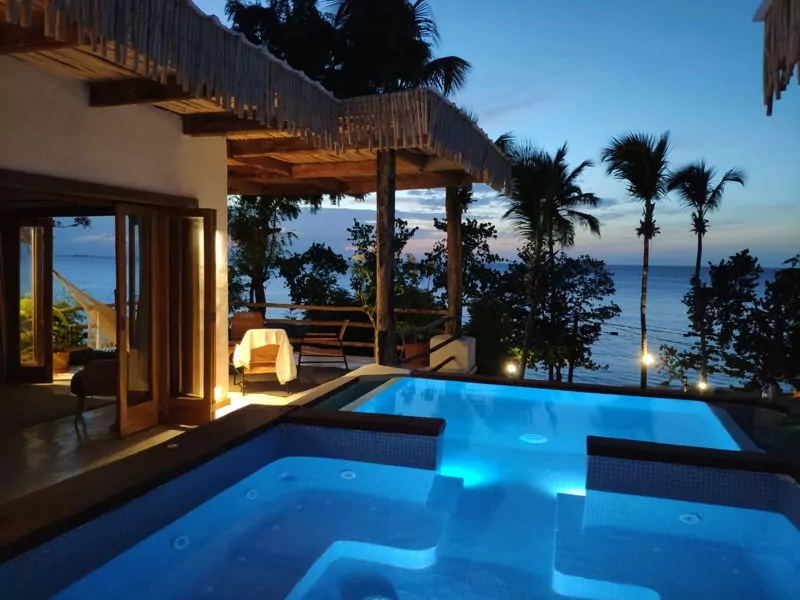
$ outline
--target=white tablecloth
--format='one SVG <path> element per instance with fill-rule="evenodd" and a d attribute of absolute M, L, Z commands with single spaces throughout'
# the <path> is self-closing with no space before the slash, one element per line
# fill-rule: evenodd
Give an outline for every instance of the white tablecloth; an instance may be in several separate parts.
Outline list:
<path fill-rule="evenodd" d="M 279 349 L 276 359 L 276 374 L 281 385 L 298 377 L 294 357 L 294 350 L 285 331 L 281 329 L 251 329 L 246 332 L 242 340 L 235 348 L 233 356 L 233 363 L 236 368 L 250 368 L 251 350 L 267 345 L 278 345 Z"/>

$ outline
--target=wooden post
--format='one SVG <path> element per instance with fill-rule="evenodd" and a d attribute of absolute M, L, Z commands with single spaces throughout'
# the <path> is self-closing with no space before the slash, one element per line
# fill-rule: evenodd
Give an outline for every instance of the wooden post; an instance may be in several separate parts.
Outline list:
<path fill-rule="evenodd" d="M 456 337 L 461 336 L 462 316 L 462 303 L 463 281 L 461 224 L 462 216 L 462 209 L 457 187 L 446 187 L 447 251 L 447 274 L 448 316 L 453 317 L 447 324 L 446 332 Z"/>
<path fill-rule="evenodd" d="M 375 361 L 379 365 L 392 366 L 397 365 L 396 338 L 396 326 L 394 310 L 394 243 L 396 167 L 396 154 L 394 150 L 377 152 L 377 215 L 376 238 L 377 242 L 376 255 L 377 262 L 376 287 L 376 304 Z"/>

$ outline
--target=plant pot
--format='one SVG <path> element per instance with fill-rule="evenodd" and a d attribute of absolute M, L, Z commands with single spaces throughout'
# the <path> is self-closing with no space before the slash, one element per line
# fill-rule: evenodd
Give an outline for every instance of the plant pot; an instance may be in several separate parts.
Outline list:
<path fill-rule="evenodd" d="M 69 372 L 70 356 L 70 352 L 53 352 L 53 374 L 61 374 Z"/>
<path fill-rule="evenodd" d="M 412 343 L 408 343 L 404 344 L 403 349 L 404 357 L 409 358 L 417 355 L 428 350 L 429 346 L 428 342 L 416 342 Z M 408 366 L 426 368 L 429 366 L 429 356 L 425 355 L 409 362 L 404 364 Z"/>

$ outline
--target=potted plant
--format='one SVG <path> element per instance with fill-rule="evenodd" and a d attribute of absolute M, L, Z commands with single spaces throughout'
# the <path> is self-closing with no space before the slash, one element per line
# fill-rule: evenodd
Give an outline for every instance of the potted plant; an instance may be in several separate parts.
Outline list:
<path fill-rule="evenodd" d="M 70 352 L 74 349 L 84 345 L 85 332 L 78 318 L 77 311 L 64 309 L 68 307 L 54 306 L 52 327 L 53 339 L 53 373 L 68 373 L 70 360 Z"/>
<path fill-rule="evenodd" d="M 397 323 L 397 330 L 402 342 L 403 350 L 403 355 L 405 359 L 411 358 L 427 351 L 429 347 L 430 339 L 430 334 L 428 330 L 420 328 L 412 322 L 403 320 Z M 406 366 L 419 367 L 429 367 L 429 355 L 424 355 L 408 362 Z"/>

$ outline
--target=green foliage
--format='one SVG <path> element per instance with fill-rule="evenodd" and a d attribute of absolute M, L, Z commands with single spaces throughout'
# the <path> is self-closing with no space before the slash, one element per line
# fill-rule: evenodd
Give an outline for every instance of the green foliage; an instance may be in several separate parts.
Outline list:
<path fill-rule="evenodd" d="M 493 266 L 500 262 L 500 257 L 491 251 L 490 242 L 497 239 L 497 230 L 493 224 L 466 218 L 461 223 L 462 257 L 462 270 L 463 301 L 466 307 L 474 300 L 482 295 L 494 272 Z M 438 290 L 437 299 L 440 304 L 446 305 L 447 297 L 447 238 L 436 242 L 431 251 L 425 254 L 423 261 L 427 265 L 433 279 L 432 284 L 434 289 Z M 447 221 L 434 218 L 434 229 L 447 233 Z"/>
<path fill-rule="evenodd" d="M 600 338 L 603 323 L 619 315 L 621 310 L 614 302 L 606 302 L 606 298 L 615 294 L 613 275 L 607 269 L 604 262 L 586 255 L 575 258 L 560 253 L 555 256 L 555 262 L 547 265 L 549 282 L 547 292 L 536 312 L 536 324 L 531 338 L 528 342 L 531 350 L 529 366 L 552 368 L 555 380 L 563 380 L 563 369 L 567 370 L 567 381 L 573 381 L 575 368 L 580 367 L 587 370 L 596 370 L 605 368 L 592 360 L 592 346 Z"/>
<path fill-rule="evenodd" d="M 85 345 L 86 332 L 82 325 L 77 311 L 71 310 L 72 306 L 67 303 L 58 303 L 53 306 L 52 326 L 53 340 L 53 352 L 67 352 L 75 348 Z"/>
<path fill-rule="evenodd" d="M 234 196 L 229 199 L 228 210 L 228 232 L 231 243 L 229 254 L 229 299 L 232 305 L 242 302 L 265 303 L 266 299 L 265 284 L 275 273 L 279 264 L 295 236 L 292 232 L 283 230 L 284 224 L 298 218 L 304 206 L 316 211 L 322 204 L 322 196 Z"/>
<path fill-rule="evenodd" d="M 226 10 L 235 30 L 240 31 L 253 43 L 266 45 L 272 53 L 319 82 L 340 98 L 422 87 L 434 87 L 448 95 L 463 87 L 470 67 L 468 62 L 456 56 L 434 57 L 433 49 L 440 36 L 426 0 L 334 0 L 328 4 L 330 12 L 320 11 L 315 0 L 268 0 L 265 4 L 244 0 L 227 0 Z"/>
<path fill-rule="evenodd" d="M 763 292 L 758 289 L 762 270 L 757 259 L 746 249 L 715 265 L 710 265 L 709 284 L 694 285 L 684 300 L 691 324 L 690 333 L 696 339 L 690 349 L 671 358 L 686 370 L 698 371 L 706 367 L 708 374 L 721 373 L 738 380 L 745 390 L 758 390 L 770 385 L 784 383 L 796 387 L 800 381 L 800 267 L 800 262 L 793 259 L 786 261 L 785 268 L 777 270 L 773 279 L 764 283 Z M 705 352 L 701 352 L 700 339 L 705 339 Z"/>
<path fill-rule="evenodd" d="M 339 284 L 339 278 L 347 274 L 348 268 L 347 260 L 340 254 L 334 252 L 329 246 L 319 243 L 315 243 L 302 253 L 295 253 L 279 260 L 278 267 L 280 275 L 285 281 L 289 290 L 292 304 L 346 306 L 352 304 L 352 299 L 348 291 Z"/>

